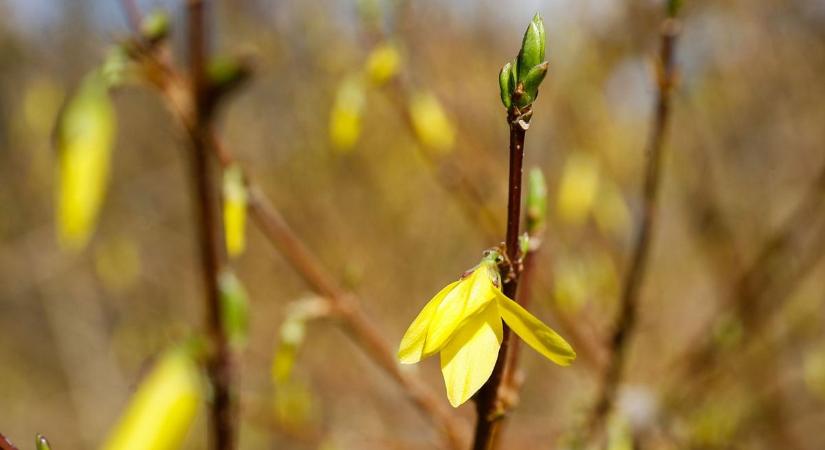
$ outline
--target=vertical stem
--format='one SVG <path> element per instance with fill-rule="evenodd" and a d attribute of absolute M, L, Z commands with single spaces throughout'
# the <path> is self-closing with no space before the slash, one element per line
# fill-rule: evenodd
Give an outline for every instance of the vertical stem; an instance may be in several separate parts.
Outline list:
<path fill-rule="evenodd" d="M 588 423 L 588 431 L 591 436 L 598 435 L 605 418 L 614 404 L 626 357 L 629 336 L 635 331 L 640 290 L 647 267 L 651 244 L 654 233 L 659 190 L 664 139 L 670 115 L 670 101 L 675 75 L 674 49 L 679 25 L 671 15 L 664 22 L 661 34 L 661 45 L 658 63 L 659 73 L 657 97 L 652 129 L 646 152 L 647 158 L 643 191 L 643 209 L 642 220 L 637 234 L 629 267 L 625 274 L 619 314 L 613 333 L 609 342 L 611 352 L 607 367 L 604 373 L 596 403 Z"/>
<path fill-rule="evenodd" d="M 221 243 L 221 225 L 218 213 L 214 179 L 209 161 L 211 126 L 209 107 L 208 88 L 205 72 L 207 53 L 205 14 L 205 0 L 188 0 L 188 35 L 193 112 L 194 123 L 190 134 L 192 149 L 191 168 L 195 191 L 195 201 L 197 205 L 199 245 L 201 254 L 201 266 L 206 292 L 206 326 L 211 345 L 211 352 L 207 366 L 208 374 L 215 393 L 211 407 L 211 447 L 217 450 L 232 450 L 235 446 L 235 431 L 231 389 L 232 379 L 231 357 L 226 334 L 221 319 L 218 277 L 223 255 Z"/>
<path fill-rule="evenodd" d="M 521 196 L 525 134 L 527 129 L 515 118 L 515 113 L 512 109 L 508 114 L 508 121 L 510 125 L 510 147 L 508 196 L 507 225 L 505 245 L 507 258 L 510 262 L 502 272 L 503 294 L 512 299 L 517 299 L 518 283 L 521 270 L 519 263 L 519 233 L 521 210 Z M 504 416 L 505 409 L 500 400 L 500 387 L 504 378 L 505 370 L 508 360 L 508 351 L 510 344 L 510 328 L 504 323 L 503 330 L 503 338 L 497 361 L 491 376 L 479 392 L 476 401 L 477 419 L 473 445 L 473 450 L 486 450 L 494 448 L 501 420 Z"/>

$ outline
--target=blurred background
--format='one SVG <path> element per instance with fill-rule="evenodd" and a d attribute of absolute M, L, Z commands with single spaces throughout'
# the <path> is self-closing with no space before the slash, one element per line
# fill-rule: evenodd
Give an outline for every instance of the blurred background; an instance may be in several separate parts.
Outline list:
<path fill-rule="evenodd" d="M 644 153 L 656 90 L 654 63 L 664 7 L 660 0 L 437 1 L 431 0 L 214 1 L 210 39 L 214 54 L 243 54 L 255 61 L 254 76 L 220 110 L 219 127 L 226 143 L 329 273 L 356 294 L 392 349 L 425 302 L 504 238 L 508 132 L 496 82 L 499 68 L 516 55 L 524 28 L 536 10 L 545 18 L 550 66 L 526 139 L 527 166 L 544 171 L 549 192 L 547 223 L 533 276 L 531 310 L 570 341 L 581 357 L 569 368 L 558 367 L 524 350 L 521 401 L 507 423 L 502 448 L 563 448 L 591 409 L 607 355 L 607 345 L 640 208 Z M 821 0 L 739 0 L 707 2 L 685 0 L 676 57 L 680 75 L 666 147 L 656 233 L 615 413 L 610 420 L 611 449 L 654 448 L 825 449 L 825 268 L 821 260 L 825 253 L 825 3 Z M 113 0 L 5 0 L 0 3 L 0 399 L 0 431 L 25 449 L 36 431 L 48 435 L 55 449 L 98 448 L 159 354 L 201 330 L 204 313 L 184 134 L 155 91 L 132 79 L 113 92 L 118 127 L 110 180 L 93 237 L 81 252 L 62 251 L 55 233 L 56 153 L 51 139 L 59 111 L 88 71 L 100 65 L 110 47 L 130 35 L 122 5 Z M 331 320 L 300 322 L 289 314 L 314 294 L 251 223 L 247 226 L 246 251 L 230 263 L 249 296 L 249 340 L 237 356 L 241 402 L 241 448 L 328 449 L 433 448 L 438 434 L 392 381 Z M 185 62 L 183 1 L 139 0 L 143 13 L 163 7 L 172 17 L 170 43 L 178 62 Z M 417 372 L 446 404 L 436 359 L 406 369 Z M 184 447 L 205 448 L 207 415 L 202 407 Z M 298 322 L 304 337 L 285 352 L 282 340 Z M 475 413 L 469 403 L 454 412 L 470 429 Z"/>

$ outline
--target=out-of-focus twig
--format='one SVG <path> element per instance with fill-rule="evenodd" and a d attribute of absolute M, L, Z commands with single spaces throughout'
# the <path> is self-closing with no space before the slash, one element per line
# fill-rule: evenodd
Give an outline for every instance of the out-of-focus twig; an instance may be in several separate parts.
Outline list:
<path fill-rule="evenodd" d="M 219 277 L 224 252 L 221 241 L 222 225 L 218 215 L 218 203 L 213 173 L 209 158 L 212 129 L 210 88 L 206 73 L 206 65 L 209 57 L 207 49 L 206 0 L 187 0 L 190 93 L 193 123 L 189 134 L 191 149 L 191 167 L 198 218 L 198 230 L 203 280 L 206 291 L 206 329 L 212 346 L 207 366 L 209 376 L 214 391 L 211 408 L 211 446 L 217 450 L 233 450 L 237 444 L 237 430 L 232 385 L 234 377 L 228 340 L 221 315 Z"/>
<path fill-rule="evenodd" d="M 794 210 L 765 243 L 754 260 L 739 277 L 716 317 L 731 317 L 739 320 L 746 334 L 752 336 L 756 335 L 766 321 L 783 302 L 778 300 L 787 295 L 796 283 L 803 278 L 825 255 L 825 163 Z M 717 366 L 723 351 L 708 330 L 715 323 L 711 323 L 702 329 L 700 337 L 694 340 L 684 354 L 675 359 L 676 369 L 684 375 L 676 378 L 683 380 L 690 374 L 700 371 L 707 372 L 707 368 Z"/>
<path fill-rule="evenodd" d="M 673 6 L 676 0 L 670 0 L 667 9 L 667 17 L 662 25 L 660 51 L 657 62 L 657 93 L 655 111 L 650 135 L 646 151 L 647 158 L 643 191 L 643 208 L 641 221 L 633 247 L 631 259 L 623 280 L 623 288 L 619 306 L 620 310 L 609 342 L 610 352 L 608 363 L 603 373 L 594 407 L 586 424 L 588 436 L 595 439 L 601 433 L 605 418 L 612 408 L 626 359 L 629 338 L 635 330 L 638 313 L 639 294 L 647 267 L 652 242 L 655 230 L 660 181 L 662 176 L 661 164 L 666 131 L 670 116 L 671 95 L 674 87 L 676 75 L 675 46 L 679 30 L 679 24 L 676 18 L 677 7 Z"/>
<path fill-rule="evenodd" d="M 371 358 L 392 378 L 397 382 L 411 400 L 442 432 L 447 447 L 454 449 L 461 448 L 463 441 L 461 426 L 450 410 L 413 374 L 401 371 L 392 351 L 380 333 L 364 312 L 357 297 L 343 289 L 324 269 L 313 253 L 308 249 L 258 187 L 248 172 L 244 170 L 244 180 L 248 190 L 248 204 L 251 215 L 260 230 L 286 258 L 296 271 L 314 291 L 329 301 L 336 315 L 345 329 Z M 196 121 L 192 113 L 194 100 L 181 85 L 184 79 L 167 58 L 168 54 L 163 49 L 138 46 L 138 57 L 145 65 L 149 80 L 159 90 L 171 112 L 190 137 L 198 131 Z M 223 167 L 238 164 L 234 157 L 215 132 L 210 129 L 204 144 Z"/>
<path fill-rule="evenodd" d="M 0 450 L 18 450 L 6 437 L 1 434 L 0 435 Z"/>

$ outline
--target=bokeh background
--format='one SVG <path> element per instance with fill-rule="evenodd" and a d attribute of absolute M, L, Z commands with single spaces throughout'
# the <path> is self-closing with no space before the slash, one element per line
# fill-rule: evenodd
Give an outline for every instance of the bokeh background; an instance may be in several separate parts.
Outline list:
<path fill-rule="evenodd" d="M 549 189 L 548 225 L 536 267 L 531 310 L 570 340 L 581 356 L 570 368 L 560 368 L 524 350 L 522 401 L 507 425 L 502 448 L 560 448 L 593 406 L 639 210 L 644 152 L 656 89 L 654 66 L 663 11 L 662 1 L 559 0 L 545 1 L 328 0 L 306 1 L 235 0 L 214 2 L 211 42 L 216 54 L 244 54 L 255 60 L 255 75 L 221 110 L 219 126 L 225 141 L 260 183 L 266 194 L 334 277 L 359 295 L 368 314 L 393 349 L 424 301 L 478 261 L 481 251 L 502 241 L 506 202 L 507 128 L 496 81 L 499 68 L 516 54 L 524 27 L 535 10 L 545 17 L 550 65 L 527 137 L 527 165 L 544 171 Z M 825 253 L 825 2 L 818 0 L 685 1 L 677 53 L 680 76 L 667 140 L 656 234 L 615 417 L 610 422 L 614 448 L 663 448 L 825 449 L 825 268 L 820 260 Z M 59 109 L 87 71 L 99 65 L 110 46 L 129 35 L 126 18 L 115 0 L 4 0 L 0 8 L 0 431 L 25 448 L 36 431 L 47 434 L 57 450 L 99 447 L 157 354 L 201 329 L 203 306 L 184 136 L 154 91 L 131 82 L 114 93 L 119 125 L 111 180 L 95 236 L 82 253 L 62 252 L 54 235 L 55 154 L 51 135 Z M 242 411 L 241 448 L 348 449 L 433 448 L 437 434 L 397 387 L 332 321 L 308 322 L 288 383 L 273 379 L 272 366 L 290 306 L 313 294 L 253 224 L 249 224 L 247 251 L 231 264 L 248 292 L 250 307 L 249 343 L 238 355 Z M 164 8 L 173 16 L 171 46 L 183 62 L 183 2 L 141 0 L 140 9 Z M 413 367 L 447 403 L 436 360 Z M 187 449 L 205 447 L 205 409 L 186 440 Z M 375 74 L 374 49 L 393 49 L 375 63 L 389 65 L 389 81 Z M 471 425 L 475 411 L 466 405 L 454 412 Z M 714 356 L 689 358 L 706 345 Z"/>

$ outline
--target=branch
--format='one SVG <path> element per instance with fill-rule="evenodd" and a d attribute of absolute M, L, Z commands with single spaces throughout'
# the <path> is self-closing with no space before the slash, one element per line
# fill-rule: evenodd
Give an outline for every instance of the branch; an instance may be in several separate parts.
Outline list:
<path fill-rule="evenodd" d="M 192 129 L 190 133 L 192 178 L 195 189 L 194 197 L 197 205 L 199 244 L 204 285 L 206 289 L 206 328 L 212 347 L 207 369 L 214 392 L 211 408 L 212 449 L 221 450 L 231 450 L 235 448 L 237 434 L 232 392 L 233 372 L 231 357 L 227 336 L 222 323 L 218 280 L 223 257 L 221 221 L 218 217 L 218 207 L 213 176 L 209 161 L 209 148 L 212 126 L 211 122 L 209 90 L 205 67 L 207 62 L 205 0 L 188 0 L 188 36 L 190 67 L 190 94 L 194 108 Z"/>
<path fill-rule="evenodd" d="M 508 298 L 522 300 L 517 296 L 519 279 L 521 274 L 519 247 L 519 233 L 521 214 L 521 196 L 524 150 L 524 141 L 527 127 L 517 115 L 515 107 L 511 107 L 508 113 L 510 132 L 507 225 L 505 245 L 506 255 L 509 261 L 507 273 L 502 273 L 503 292 Z M 515 363 L 508 356 L 511 332 L 508 326 L 503 324 L 503 337 L 496 364 L 489 379 L 478 393 L 476 404 L 477 418 L 473 449 L 482 450 L 494 448 L 500 424 L 505 412 L 505 407 L 501 402 L 500 391 L 508 361 Z"/>
<path fill-rule="evenodd" d="M 6 437 L 1 434 L 0 435 L 0 450 L 18 450 Z"/>
<path fill-rule="evenodd" d="M 629 338 L 635 330 L 638 313 L 639 293 L 647 267 L 651 244 L 655 231 L 659 189 L 661 177 L 661 165 L 665 136 L 670 114 L 671 95 L 674 86 L 676 69 L 674 54 L 679 25 L 675 17 L 675 8 L 668 7 L 668 16 L 662 25 L 660 54 L 657 67 L 658 71 L 656 107 L 650 136 L 646 152 L 647 158 L 643 191 L 643 215 L 633 249 L 631 261 L 624 278 L 619 314 L 610 341 L 610 354 L 606 370 L 604 371 L 597 400 L 587 424 L 587 433 L 592 437 L 599 434 L 606 416 L 611 410 L 614 403 L 626 358 Z"/>
<path fill-rule="evenodd" d="M 326 271 L 315 256 L 292 230 L 279 212 L 269 201 L 247 171 L 242 168 L 248 192 L 248 204 L 252 218 L 264 235 L 278 250 L 312 289 L 330 302 L 344 328 L 355 341 L 406 393 L 409 399 L 440 429 L 449 448 L 458 449 L 462 447 L 462 437 L 461 426 L 440 400 L 417 378 L 409 373 L 401 371 L 390 348 L 364 312 L 357 297 L 343 289 Z M 195 102 L 190 93 L 180 87 L 183 78 L 171 63 L 164 58 L 168 54 L 162 49 L 143 46 L 137 41 L 137 58 L 149 68 L 150 81 L 159 91 L 169 109 L 191 140 L 196 140 L 211 151 L 222 167 L 238 164 L 233 155 L 223 144 L 213 129 L 207 128 L 207 136 L 199 126 L 190 106 Z"/>

